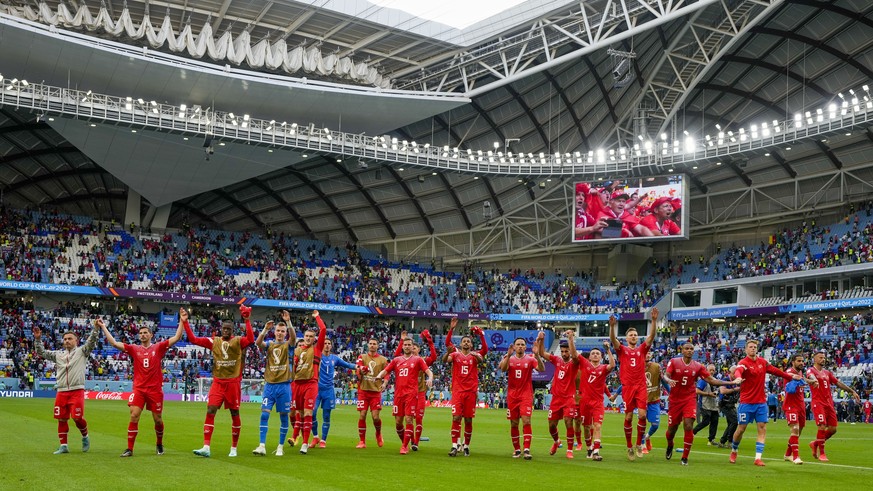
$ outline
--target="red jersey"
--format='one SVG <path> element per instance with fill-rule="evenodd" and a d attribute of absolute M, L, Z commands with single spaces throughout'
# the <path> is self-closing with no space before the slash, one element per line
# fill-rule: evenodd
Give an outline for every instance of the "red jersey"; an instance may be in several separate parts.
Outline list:
<path fill-rule="evenodd" d="M 864 410 L 866 413 L 870 413 L 873 408 L 873 402 L 872 404 L 869 400 L 864 402 Z"/>
<path fill-rule="evenodd" d="M 789 393 L 786 391 L 783 403 L 783 411 L 803 409 L 805 413 L 804 389 L 800 385 L 794 393 Z M 794 368 L 788 368 L 785 373 L 792 375 L 799 374 Z M 788 381 L 784 381 L 783 387 L 790 382 Z"/>
<path fill-rule="evenodd" d="M 619 378 L 624 388 L 632 387 L 642 389 L 645 393 L 647 386 L 645 373 L 647 363 L 645 359 L 650 347 L 644 342 L 634 348 L 624 345 L 620 345 L 617 351 L 619 365 Z"/>
<path fill-rule="evenodd" d="M 663 225 L 659 224 L 656 217 L 653 215 L 649 215 L 640 220 L 640 224 L 652 231 L 658 231 L 665 236 L 672 236 L 681 235 L 681 229 L 676 223 L 668 219 L 664 221 Z"/>
<path fill-rule="evenodd" d="M 133 371 L 133 390 L 162 390 L 163 379 L 162 374 L 162 360 L 169 348 L 169 341 L 165 340 L 145 348 L 141 345 L 136 345 L 124 344 L 124 351 L 129 355 Z"/>
<path fill-rule="evenodd" d="M 744 404 L 766 404 L 765 383 L 767 373 L 778 375 L 785 379 L 791 379 L 792 377 L 781 370 L 772 366 L 764 359 L 760 357 L 753 359 L 746 357 L 739 361 L 737 368 L 734 373 L 734 378 L 743 378 L 744 380 L 740 387 L 740 398 L 739 403 Z"/>
<path fill-rule="evenodd" d="M 576 389 L 575 384 L 578 367 L 578 363 L 572 359 L 566 362 L 560 357 L 550 353 L 549 358 L 549 362 L 555 366 L 555 371 L 552 382 L 551 391 L 552 395 L 556 397 L 572 399 L 575 395 Z"/>
<path fill-rule="evenodd" d="M 811 366 L 807 371 L 807 378 L 815 378 L 818 382 L 817 386 L 811 386 L 811 395 L 812 403 L 830 407 L 834 407 L 833 397 L 831 391 L 831 385 L 836 383 L 837 380 L 833 373 L 826 369 L 818 370 Z"/>
<path fill-rule="evenodd" d="M 472 351 L 466 355 L 459 351 L 456 351 L 449 354 L 449 359 L 452 364 L 452 381 L 451 392 L 478 392 L 478 386 L 479 382 L 478 373 L 478 366 L 482 359 L 481 355 L 477 351 Z"/>
<path fill-rule="evenodd" d="M 533 355 L 525 355 L 520 358 L 514 354 L 510 356 L 507 377 L 508 381 L 507 388 L 507 400 L 533 400 L 532 374 L 539 364 Z"/>
<path fill-rule="evenodd" d="M 601 363 L 595 366 L 587 359 L 580 355 L 578 359 L 580 366 L 581 379 L 580 383 L 581 401 L 591 403 L 602 403 L 604 395 L 607 392 L 606 383 L 607 376 L 611 371 L 610 367 L 606 364 Z"/>
<path fill-rule="evenodd" d="M 693 360 L 687 364 L 682 357 L 672 358 L 668 363 L 666 370 L 667 376 L 676 382 L 669 393 L 668 399 L 672 405 L 673 401 L 680 402 L 692 402 L 696 400 L 696 388 L 698 378 L 708 379 L 711 375 L 705 367 L 698 362 Z"/>
<path fill-rule="evenodd" d="M 385 369 L 386 373 L 390 373 L 393 369 L 396 377 L 395 384 L 395 398 L 400 395 L 413 394 L 418 394 L 418 376 L 420 372 L 424 372 L 428 370 L 426 362 L 420 356 L 411 355 L 409 358 L 402 356 L 394 358 Z"/>

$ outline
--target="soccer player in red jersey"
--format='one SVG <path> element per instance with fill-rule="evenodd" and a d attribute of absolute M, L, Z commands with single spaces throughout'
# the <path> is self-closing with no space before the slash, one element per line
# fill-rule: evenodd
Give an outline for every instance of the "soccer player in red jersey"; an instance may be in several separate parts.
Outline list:
<path fill-rule="evenodd" d="M 807 383 L 803 380 L 792 380 L 784 384 L 785 398 L 783 402 L 783 411 L 790 430 L 790 435 L 784 459 L 798 465 L 804 463 L 799 457 L 798 443 L 800 435 L 805 425 L 806 415 L 803 386 Z M 803 373 L 803 356 L 798 353 L 790 357 L 789 367 L 785 372 L 792 375 Z"/>
<path fill-rule="evenodd" d="M 829 461 L 825 453 L 825 442 L 837 432 L 837 418 L 832 393 L 832 384 L 847 392 L 851 393 L 856 402 L 860 402 L 860 396 L 855 390 L 840 381 L 828 370 L 824 368 L 826 356 L 822 350 L 813 355 L 813 366 L 807 370 L 807 376 L 810 380 L 814 380 L 818 383 L 810 381 L 812 400 L 811 406 L 814 420 L 818 428 L 816 439 L 810 445 L 814 457 L 823 462 Z"/>
<path fill-rule="evenodd" d="M 181 339 L 183 331 L 183 322 L 188 320 L 187 310 L 180 308 L 180 322 L 173 337 L 152 345 L 153 334 L 149 328 L 144 326 L 139 328 L 138 333 L 141 345 L 122 344 L 115 339 L 101 320 L 99 324 L 108 343 L 115 348 L 128 354 L 133 371 L 133 398 L 129 401 L 130 417 L 127 436 L 128 446 L 120 457 L 131 457 L 138 432 L 138 425 L 142 411 L 146 408 L 152 412 L 156 437 L 156 455 L 164 455 L 163 442 L 164 424 L 162 418 L 163 401 L 164 397 L 163 388 L 162 360 L 168 350 Z"/>
<path fill-rule="evenodd" d="M 415 428 L 411 448 L 412 451 L 418 451 L 418 446 L 423 428 L 423 419 L 425 411 L 427 386 L 426 387 L 424 373 L 419 373 L 418 396 L 416 407 L 417 412 L 415 416 Z M 429 355 L 424 360 L 429 368 L 437 360 L 437 352 L 434 344 L 433 339 L 428 330 L 424 329 L 419 336 L 429 345 Z M 395 357 L 402 355 L 402 342 L 408 336 L 406 331 L 401 331 L 401 341 L 395 353 Z M 420 356 L 420 347 L 417 343 L 413 342 L 413 355 Z M 402 425 L 398 425 L 396 429 L 399 436 L 402 442 L 404 429 Z"/>
<path fill-rule="evenodd" d="M 690 453 L 694 438 L 693 430 L 697 411 L 697 399 L 696 390 L 698 377 L 704 379 L 707 383 L 717 386 L 723 386 L 740 383 L 740 379 L 732 381 L 724 381 L 716 379 L 702 364 L 693 360 L 694 346 L 689 342 L 685 342 L 681 348 L 682 356 L 671 359 L 668 363 L 666 370 L 667 381 L 671 388 L 669 395 L 668 427 L 665 434 L 667 442 L 665 457 L 669 461 L 672 456 L 674 445 L 674 437 L 680 423 L 684 426 L 684 446 L 681 460 L 681 464 L 687 466 Z"/>
<path fill-rule="evenodd" d="M 523 451 L 525 460 L 531 460 L 530 445 L 532 437 L 531 420 L 530 420 L 533 408 L 533 395 L 532 374 L 534 370 L 543 371 L 544 367 L 542 359 L 533 355 L 526 355 L 526 341 L 522 338 L 517 338 L 510 347 L 507 353 L 501 360 L 498 367 L 502 371 L 507 372 L 507 417 L 510 421 L 511 429 L 511 434 L 514 450 L 513 459 L 522 456 L 522 450 L 519 444 L 519 419 L 523 425 Z M 540 332 L 534 344 L 540 344 L 544 341 L 545 332 Z"/>
<path fill-rule="evenodd" d="M 318 384 L 321 358 L 327 329 L 317 310 L 314 310 L 312 314 L 319 328 L 317 338 L 314 330 L 308 329 L 304 332 L 303 343 L 295 349 L 292 367 L 293 374 L 292 389 L 292 408 L 296 416 L 293 437 L 289 442 L 293 446 L 297 441 L 302 429 L 302 444 L 299 452 L 304 455 L 308 453 L 314 408 L 318 393 Z"/>
<path fill-rule="evenodd" d="M 452 366 L 451 404 L 452 412 L 452 425 L 451 430 L 452 448 L 448 455 L 454 458 L 461 449 L 460 437 L 461 429 L 461 419 L 464 418 L 464 437 L 463 452 L 465 457 L 470 455 L 469 447 L 471 439 L 477 401 L 479 384 L 478 371 L 479 364 L 483 363 L 488 350 L 484 333 L 479 327 L 473 326 L 470 333 L 479 336 L 481 347 L 478 351 L 473 351 L 473 342 L 471 336 L 462 336 L 459 352 L 452 341 L 453 331 L 458 323 L 457 318 L 452 318 L 445 342 L 447 349 L 441 361 Z"/>
<path fill-rule="evenodd" d="M 873 412 L 873 400 L 868 399 L 868 400 L 864 402 L 863 407 L 865 415 L 865 419 L 864 422 L 868 424 L 873 422 L 873 419 L 871 419 L 871 412 Z"/>
<path fill-rule="evenodd" d="M 609 320 L 609 328 L 610 340 L 618 356 L 619 368 L 619 375 L 622 386 L 622 397 L 625 403 L 624 432 L 626 439 L 628 461 L 643 457 L 642 446 L 646 430 L 646 415 L 648 390 L 646 380 L 646 354 L 650 349 L 655 337 L 658 314 L 658 308 L 652 308 L 651 317 L 652 322 L 644 342 L 638 346 L 639 337 L 635 328 L 629 328 L 626 332 L 627 345 L 622 345 L 617 336 L 617 321 L 613 315 Z M 632 422 L 634 409 L 636 409 L 638 416 L 636 445 L 632 445 Z"/>
<path fill-rule="evenodd" d="M 250 319 L 251 307 L 240 305 L 240 313 L 245 322 L 246 332 L 244 337 L 233 336 L 234 326 L 231 321 L 222 322 L 221 336 L 207 337 L 196 337 L 191 329 L 188 319 L 180 319 L 185 330 L 188 342 L 211 350 L 213 357 L 213 381 L 208 395 L 207 412 L 204 424 L 204 444 L 202 448 L 193 451 L 195 455 L 207 457 L 211 455 L 210 443 L 214 428 L 215 415 L 222 404 L 230 411 L 232 420 L 232 445 L 228 457 L 236 457 L 241 423 L 239 412 L 241 397 L 241 381 L 243 374 L 245 349 L 255 341 Z"/>
<path fill-rule="evenodd" d="M 787 380 L 802 380 L 801 376 L 796 374 L 792 376 L 779 369 L 774 367 L 758 355 L 758 340 L 747 340 L 745 348 L 746 357 L 739 361 L 733 374 L 734 378 L 743 380 L 740 390 L 739 404 L 737 408 L 738 424 L 732 441 L 729 462 L 736 463 L 739 445 L 748 424 L 755 422 L 757 426 L 756 452 L 754 465 L 759 466 L 765 466 L 762 458 L 766 437 L 766 424 L 768 420 L 768 411 L 766 403 L 765 382 L 767 373 L 777 375 Z"/>
<path fill-rule="evenodd" d="M 378 353 L 379 343 L 378 339 L 370 338 L 368 342 L 368 351 L 359 356 L 356 363 L 358 379 L 358 387 L 356 408 L 359 412 L 358 430 L 360 440 L 356 448 L 361 449 L 366 448 L 366 415 L 369 410 L 374 425 L 377 444 L 380 448 L 384 445 L 381 431 L 382 425 L 380 414 L 382 407 L 382 384 L 374 377 L 385 368 L 389 362 L 385 357 Z"/>
<path fill-rule="evenodd" d="M 615 358 L 609 348 L 610 344 L 607 340 L 602 344 L 610 362 L 606 366 L 602 363 L 603 355 L 600 349 L 595 348 L 590 351 L 587 359 L 582 355 L 577 356 L 580 367 L 581 381 L 580 388 L 581 396 L 577 412 L 581 425 L 585 427 L 586 440 L 590 434 L 591 442 L 586 441 L 591 458 L 596 461 L 601 461 L 602 457 L 600 454 L 602 425 L 605 411 L 604 404 L 604 396 L 608 391 L 606 385 L 606 378 L 614 369 L 616 365 Z"/>
<path fill-rule="evenodd" d="M 565 338 L 560 341 L 560 357 L 547 353 L 544 344 L 539 344 L 535 347 L 537 356 L 542 359 L 546 359 L 555 366 L 555 370 L 551 385 L 552 398 L 548 409 L 548 426 L 550 435 L 554 441 L 549 454 L 554 456 L 561 443 L 558 431 L 558 422 L 563 418 L 566 429 L 567 447 L 566 458 L 573 459 L 573 443 L 575 432 L 574 426 L 575 412 L 577 405 L 574 398 L 576 390 L 575 382 L 579 366 L 578 355 L 575 348 L 575 340 L 573 336 L 573 331 L 566 331 Z"/>
<path fill-rule="evenodd" d="M 398 425 L 405 423 L 405 427 L 400 454 L 404 455 L 408 453 L 410 444 L 414 436 L 414 419 L 417 413 L 419 373 L 423 372 L 427 375 L 426 385 L 429 389 L 433 383 L 433 373 L 422 358 L 413 354 L 413 343 L 410 337 L 403 340 L 403 355 L 395 358 L 381 371 L 376 375 L 376 379 L 383 379 L 382 386 L 383 392 L 388 382 L 385 376 L 393 371 L 395 375 L 395 388 L 393 412 Z"/>

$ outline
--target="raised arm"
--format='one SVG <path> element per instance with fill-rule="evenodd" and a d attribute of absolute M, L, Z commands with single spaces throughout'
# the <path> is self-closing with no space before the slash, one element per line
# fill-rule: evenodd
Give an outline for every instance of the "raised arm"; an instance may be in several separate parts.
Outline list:
<path fill-rule="evenodd" d="M 268 331 L 273 327 L 274 323 L 273 321 L 268 321 L 263 328 L 259 333 L 255 343 L 258 348 L 262 350 L 266 347 L 264 340 Z"/>
<path fill-rule="evenodd" d="M 645 342 L 648 347 L 651 348 L 657 331 L 657 321 L 659 317 L 659 312 L 656 307 L 651 310 L 651 325 L 645 339 Z"/>
<path fill-rule="evenodd" d="M 488 352 L 488 348 L 487 343 L 484 332 L 481 328 L 477 326 L 473 326 L 471 329 L 471 333 L 475 334 L 479 337 L 481 345 L 479 352 L 480 356 L 484 359 Z"/>
<path fill-rule="evenodd" d="M 318 311 L 314 309 L 312 315 L 316 322 L 319 327 L 319 331 L 318 336 L 316 341 L 315 352 L 317 356 L 321 356 L 323 349 L 324 344 L 326 337 L 326 326 L 320 316 Z"/>
<path fill-rule="evenodd" d="M 286 309 L 281 312 L 282 319 L 286 326 L 287 332 L 287 343 L 291 346 L 296 346 L 297 336 L 296 330 L 291 324 L 290 319 L 290 314 Z"/>
<path fill-rule="evenodd" d="M 578 360 L 579 358 L 575 343 L 575 334 L 573 330 L 567 330 L 566 335 L 568 342 L 568 346 L 570 354 L 571 360 L 578 365 L 579 361 Z"/>
<path fill-rule="evenodd" d="M 513 351 L 513 347 L 511 344 L 507 352 L 501 360 L 498 365 L 498 369 L 504 372 L 507 372 L 509 367 L 509 359 L 512 355 Z"/>
<path fill-rule="evenodd" d="M 100 329 L 98 325 L 98 321 L 101 322 L 103 321 L 99 318 L 94 321 L 93 326 L 88 338 L 85 343 L 82 347 L 83 354 L 88 355 L 95 348 L 97 341 L 99 337 Z"/>
<path fill-rule="evenodd" d="M 252 344 L 254 344 L 255 339 L 252 326 L 250 317 L 252 308 L 247 306 L 241 305 L 240 308 L 240 313 L 244 320 L 246 328 L 245 336 L 240 340 L 240 345 L 243 349 Z"/>
<path fill-rule="evenodd" d="M 39 327 L 33 327 L 32 331 L 34 339 L 34 347 L 37 354 L 42 358 L 56 362 L 57 360 L 56 354 L 52 351 L 45 350 L 44 346 L 41 339 L 41 331 Z"/>
<path fill-rule="evenodd" d="M 185 320 L 181 321 L 186 334 L 187 339 L 189 343 L 209 349 L 212 349 L 213 345 L 212 339 L 208 337 L 201 337 L 195 336 L 190 326 L 189 320 L 186 315 Z"/>
<path fill-rule="evenodd" d="M 607 366 L 609 371 L 613 371 L 615 369 L 616 363 L 614 355 L 612 351 L 609 347 L 609 343 L 606 341 L 604 341 L 604 349 L 608 357 L 608 364 Z"/>
<path fill-rule="evenodd" d="M 431 366 L 436 360 L 437 356 L 437 352 L 435 347 L 434 342 L 432 337 L 427 329 L 421 332 L 421 337 L 427 342 L 429 350 L 429 355 L 425 360 L 426 366 Z"/>
<path fill-rule="evenodd" d="M 180 321 L 176 331 L 172 337 L 168 339 L 168 347 L 171 347 L 180 341 L 183 335 L 183 331 L 184 331 L 181 320 L 183 316 L 187 319 L 188 315 L 184 308 L 180 308 Z"/>
<path fill-rule="evenodd" d="M 615 350 L 620 349 L 621 344 L 617 337 L 617 320 L 614 315 L 611 315 L 608 322 L 609 324 L 609 338 L 612 345 Z"/>
<path fill-rule="evenodd" d="M 408 333 L 404 329 L 401 333 L 400 341 L 394 353 L 394 357 L 401 356 L 403 353 L 402 344 L 403 346 L 403 341 L 408 337 Z"/>
<path fill-rule="evenodd" d="M 124 344 L 117 341 L 116 340 L 108 329 L 105 324 L 101 319 L 97 319 L 95 322 L 100 328 L 109 344 L 115 348 L 121 351 L 125 351 Z"/>
<path fill-rule="evenodd" d="M 454 328 L 457 326 L 458 320 L 456 317 L 451 319 L 450 326 L 445 339 L 445 343 L 447 350 L 447 354 L 455 350 L 455 346 L 452 339 Z"/>
<path fill-rule="evenodd" d="M 532 350 L 535 355 L 539 358 L 543 358 L 547 359 L 548 357 L 544 345 L 544 337 L 542 341 L 539 336 L 540 333 L 544 336 L 544 332 L 540 332 L 534 344 L 533 350 Z"/>

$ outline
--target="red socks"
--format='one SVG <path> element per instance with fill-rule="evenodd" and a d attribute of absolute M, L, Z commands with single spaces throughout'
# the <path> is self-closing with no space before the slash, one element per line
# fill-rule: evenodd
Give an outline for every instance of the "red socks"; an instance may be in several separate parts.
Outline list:
<path fill-rule="evenodd" d="M 799 436 L 790 436 L 788 443 L 788 449 L 785 456 L 790 456 L 794 459 L 797 459 L 799 455 L 799 451 L 798 447 L 799 443 Z"/>
<path fill-rule="evenodd" d="M 212 436 L 214 429 L 214 425 L 215 415 L 207 413 L 204 425 L 204 445 L 210 445 Z"/>
<path fill-rule="evenodd" d="M 382 423 L 381 419 L 375 419 L 373 422 L 375 430 L 375 433 L 377 437 L 381 436 L 382 427 Z"/>
<path fill-rule="evenodd" d="M 312 427 L 312 416 L 303 416 L 303 429 L 302 427 L 303 435 L 303 444 L 309 444 L 309 440 Z"/>
<path fill-rule="evenodd" d="M 523 446 L 524 450 L 529 450 L 531 442 L 532 436 L 532 429 L 531 424 L 524 424 L 523 427 Z"/>
<path fill-rule="evenodd" d="M 76 426 L 79 430 L 83 438 L 88 436 L 88 432 L 87 425 L 86 421 L 82 418 L 83 419 L 75 419 L 73 420 Z"/>
<path fill-rule="evenodd" d="M 593 450 L 592 448 L 593 453 L 599 453 L 599 451 L 601 447 L 601 442 L 599 439 L 595 439 L 594 441 L 593 439 Z"/>
<path fill-rule="evenodd" d="M 423 417 L 416 417 L 416 423 L 414 432 L 413 443 L 418 446 L 423 427 Z"/>
<path fill-rule="evenodd" d="M 631 421 L 625 419 L 624 428 L 624 433 L 626 438 L 626 442 L 627 448 L 632 448 L 632 432 L 633 430 Z"/>
<path fill-rule="evenodd" d="M 162 420 L 161 422 L 155 423 L 154 427 L 156 435 L 156 445 L 163 445 L 164 424 Z M 131 448 L 132 450 L 132 445 Z"/>
<path fill-rule="evenodd" d="M 461 427 L 461 421 L 453 421 L 451 428 L 451 440 L 453 445 L 459 444 Z"/>
<path fill-rule="evenodd" d="M 694 437 L 693 431 L 684 431 L 684 445 L 682 457 L 683 459 L 687 459 L 689 455 L 693 443 Z"/>
<path fill-rule="evenodd" d="M 668 428 L 665 433 L 665 435 L 666 441 L 668 446 L 673 447 L 674 445 L 674 438 L 675 434 L 668 426 Z"/>
<path fill-rule="evenodd" d="M 408 423 L 405 427 L 405 430 L 403 434 L 402 445 L 404 448 L 408 447 L 409 442 L 412 440 L 414 432 L 414 426 L 412 423 Z"/>
<path fill-rule="evenodd" d="M 513 445 L 515 450 L 520 450 L 519 435 L 519 428 L 516 426 L 511 426 L 511 437 Z"/>
<path fill-rule="evenodd" d="M 297 414 L 294 418 L 294 428 L 293 432 L 292 439 L 296 441 L 300 434 L 302 429 L 303 423 L 302 417 Z"/>
<path fill-rule="evenodd" d="M 69 425 L 67 420 L 58 420 L 58 435 L 61 445 L 67 445 L 67 438 L 69 429 Z"/>
<path fill-rule="evenodd" d="M 404 426 L 402 422 L 396 422 L 395 429 L 398 436 L 401 441 L 403 440 L 405 432 Z"/>
<path fill-rule="evenodd" d="M 557 427 L 557 426 L 553 427 L 549 427 L 549 433 L 553 440 L 554 441 L 558 441 L 559 439 L 559 433 Z"/>
<path fill-rule="evenodd" d="M 567 446 L 567 450 L 573 450 L 573 446 L 575 431 L 572 427 L 568 427 L 566 431 Z"/>
<path fill-rule="evenodd" d="M 232 447 L 236 449 L 238 442 L 240 433 L 241 425 L 241 420 L 239 415 L 232 416 L 232 430 L 231 434 L 232 438 Z"/>
<path fill-rule="evenodd" d="M 127 440 L 128 442 L 128 450 L 133 451 L 135 443 L 136 438 L 138 433 L 138 423 L 130 422 L 128 426 Z"/>
<path fill-rule="evenodd" d="M 464 432 L 464 444 L 468 446 L 469 446 L 471 440 L 472 432 L 473 425 L 471 420 L 467 420 L 465 421 Z"/>
<path fill-rule="evenodd" d="M 359 419 L 358 424 L 358 429 L 360 442 L 365 442 L 366 438 L 366 420 L 364 419 Z"/>
<path fill-rule="evenodd" d="M 643 440 L 645 435 L 647 421 L 644 419 L 639 419 L 637 425 L 637 434 L 636 445 L 638 446 L 642 445 Z"/>

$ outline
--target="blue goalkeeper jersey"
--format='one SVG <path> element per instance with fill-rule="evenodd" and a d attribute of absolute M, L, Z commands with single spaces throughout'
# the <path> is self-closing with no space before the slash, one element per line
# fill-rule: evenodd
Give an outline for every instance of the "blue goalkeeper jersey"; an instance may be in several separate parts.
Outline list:
<path fill-rule="evenodd" d="M 319 391 L 326 390 L 330 390 L 334 389 L 334 385 L 335 371 L 337 366 L 348 369 L 354 369 L 355 365 L 344 360 L 343 360 L 335 354 L 329 354 L 331 355 L 321 357 L 318 385 Z"/>

